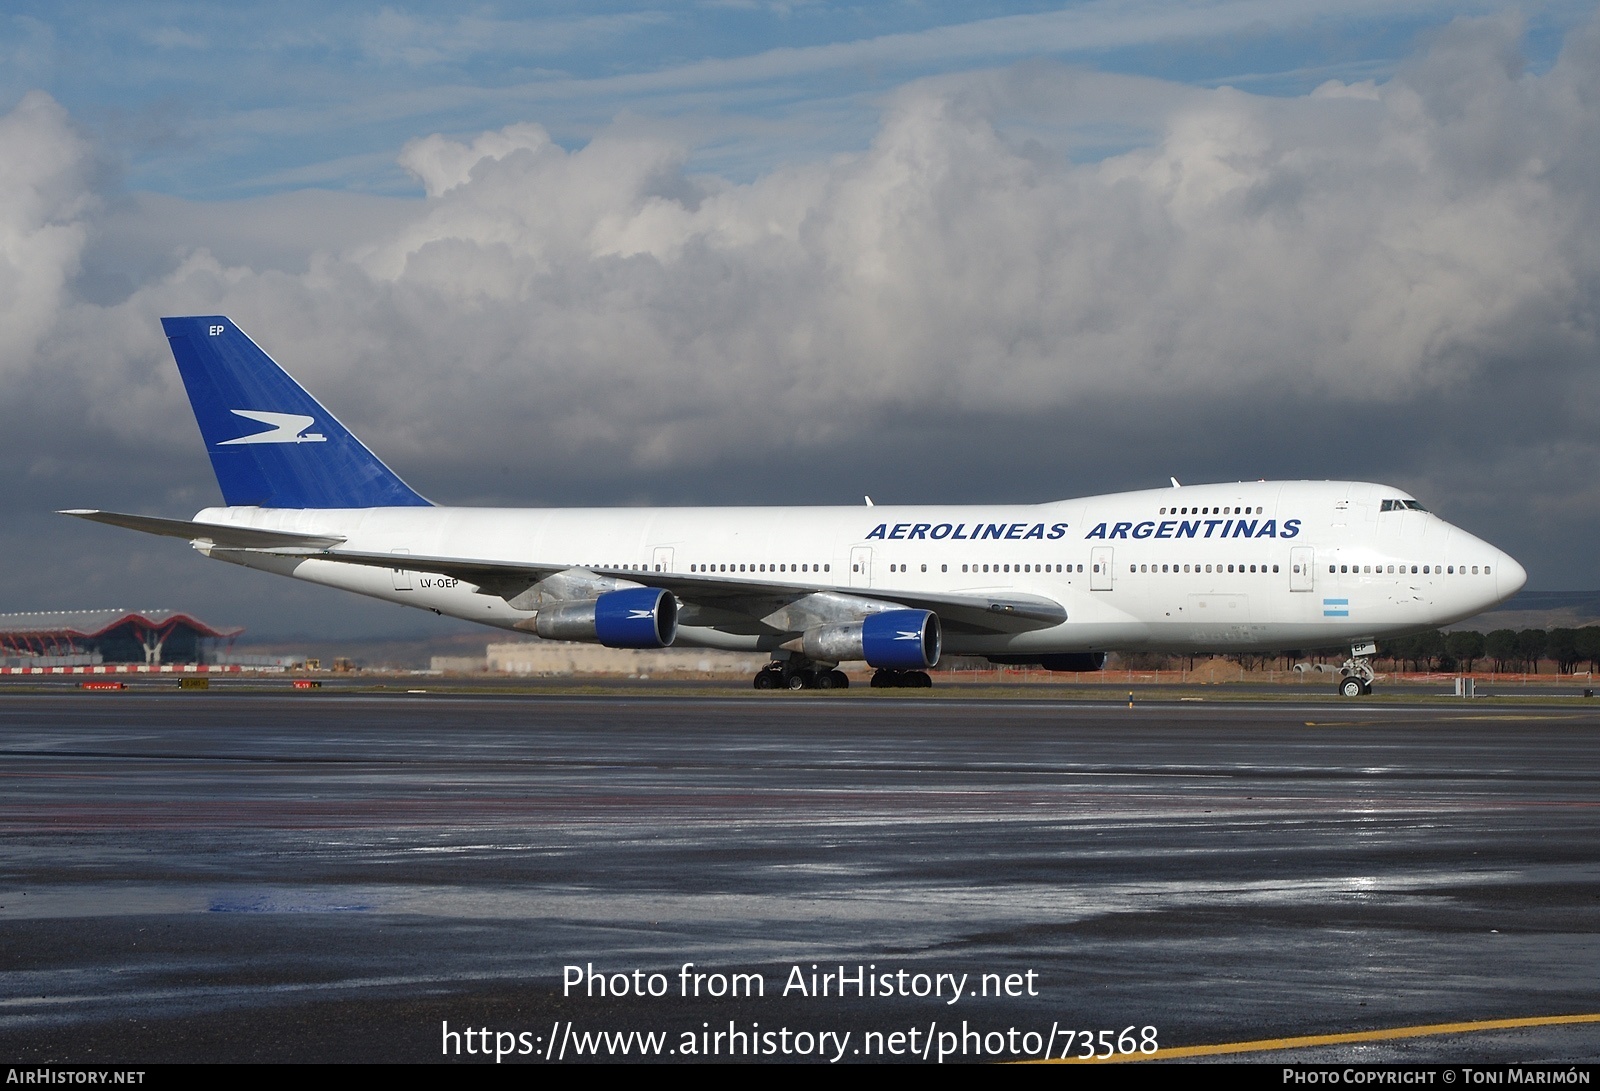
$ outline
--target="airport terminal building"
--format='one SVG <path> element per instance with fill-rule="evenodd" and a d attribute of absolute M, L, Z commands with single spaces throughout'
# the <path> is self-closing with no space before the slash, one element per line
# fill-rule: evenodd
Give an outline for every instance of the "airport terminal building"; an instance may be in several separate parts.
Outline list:
<path fill-rule="evenodd" d="M 0 614 L 0 668 L 85 667 L 126 664 L 159 667 L 163 664 L 213 664 L 226 657 L 243 627 L 215 627 L 187 614 L 171 610 L 144 610 L 104 609 Z"/>

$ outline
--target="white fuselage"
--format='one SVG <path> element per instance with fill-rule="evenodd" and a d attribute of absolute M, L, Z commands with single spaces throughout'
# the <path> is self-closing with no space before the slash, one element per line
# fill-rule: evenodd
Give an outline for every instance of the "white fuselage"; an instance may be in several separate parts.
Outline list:
<path fill-rule="evenodd" d="M 1516 593 L 1527 577 L 1512 557 L 1431 513 L 1402 506 L 1410 494 L 1378 484 L 1342 482 L 1261 482 L 1180 487 L 1031 505 L 738 508 L 566 509 L 407 508 L 317 509 L 210 508 L 196 521 L 345 537 L 349 550 L 671 573 L 696 573 L 891 599 L 897 594 L 1018 594 L 1054 600 L 1066 610 L 1066 622 L 1004 634 L 945 631 L 946 655 L 1149 649 L 1184 651 L 1323 647 L 1441 626 L 1480 613 Z M 531 616 L 470 584 L 397 565 L 392 571 L 320 559 L 229 553 L 234 562 L 507 629 Z M 770 649 L 780 636 L 748 621 L 690 610 L 682 616 L 676 643 L 734 649 Z"/>

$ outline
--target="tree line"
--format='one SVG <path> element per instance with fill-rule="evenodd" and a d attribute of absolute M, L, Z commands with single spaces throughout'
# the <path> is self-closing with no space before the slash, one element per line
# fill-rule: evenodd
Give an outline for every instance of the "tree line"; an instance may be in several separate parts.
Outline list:
<path fill-rule="evenodd" d="M 1558 674 L 1570 674 L 1582 668 L 1591 671 L 1600 670 L 1600 624 L 1578 628 L 1530 629 L 1500 629 L 1485 633 L 1468 630 L 1445 632 L 1434 630 L 1403 637 L 1379 639 L 1375 666 L 1391 672 L 1471 672 L 1478 670 L 1497 672 L 1538 673 L 1541 661 L 1554 661 Z M 1350 654 L 1347 646 L 1303 650 L 1286 650 L 1276 654 L 1236 653 L 1225 656 L 1248 670 L 1274 669 L 1280 662 L 1284 671 L 1305 660 L 1341 662 Z M 1186 665 L 1192 670 L 1202 656 L 1170 656 L 1159 653 L 1125 653 L 1115 657 L 1118 669 L 1150 670 L 1169 669 Z"/>
<path fill-rule="evenodd" d="M 1500 629 L 1484 633 L 1468 630 L 1441 632 L 1437 630 L 1378 641 L 1378 660 L 1387 660 L 1393 670 L 1443 672 L 1484 670 L 1537 673 L 1540 661 L 1553 660 L 1559 674 L 1571 674 L 1583 663 L 1592 672 L 1600 663 L 1600 625 L 1579 628 L 1529 629 Z M 1331 649 L 1330 656 L 1346 655 L 1342 649 Z"/>

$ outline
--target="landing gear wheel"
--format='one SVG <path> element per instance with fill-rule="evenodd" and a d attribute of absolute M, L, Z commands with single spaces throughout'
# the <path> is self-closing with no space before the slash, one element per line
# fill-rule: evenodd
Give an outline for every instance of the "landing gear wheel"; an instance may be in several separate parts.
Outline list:
<path fill-rule="evenodd" d="M 1338 685 L 1339 692 L 1346 697 L 1354 697 L 1370 695 L 1372 691 L 1372 684 L 1376 677 L 1371 665 L 1371 657 L 1377 654 L 1376 644 L 1369 640 L 1352 642 L 1351 656 L 1339 669 L 1341 680 Z"/>
<path fill-rule="evenodd" d="M 792 691 L 797 691 L 812 687 L 812 682 L 809 672 L 796 672 L 790 675 L 786 681 L 786 687 Z"/>
<path fill-rule="evenodd" d="M 815 682 L 817 688 L 828 690 L 849 688 L 849 679 L 843 672 L 836 669 L 816 671 Z"/>
<path fill-rule="evenodd" d="M 870 684 L 873 688 L 932 688 L 932 679 L 925 671 L 912 671 L 883 668 L 876 671 L 872 677 Z"/>
<path fill-rule="evenodd" d="M 781 679 L 781 673 L 765 669 L 755 674 L 753 685 L 756 690 L 771 690 L 777 688 Z"/>

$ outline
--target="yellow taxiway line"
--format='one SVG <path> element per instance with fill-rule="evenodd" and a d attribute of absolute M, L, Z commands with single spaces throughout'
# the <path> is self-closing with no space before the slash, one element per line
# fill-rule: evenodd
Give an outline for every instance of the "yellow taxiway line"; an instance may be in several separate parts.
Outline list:
<path fill-rule="evenodd" d="M 1280 1038 L 1160 1049 L 1150 1054 L 1135 1053 L 1115 1055 L 1103 1058 L 1072 1058 L 1035 1061 L 1029 1063 L 1110 1063 L 1164 1060 L 1278 1051 L 1331 1045 L 1381 1041 L 1498 1030 L 1600 1022 L 1600 1013 L 1501 1019 L 1422 1025 L 1353 1032 Z"/>

